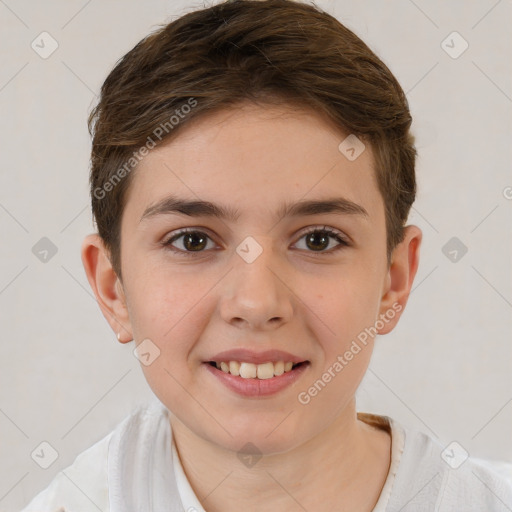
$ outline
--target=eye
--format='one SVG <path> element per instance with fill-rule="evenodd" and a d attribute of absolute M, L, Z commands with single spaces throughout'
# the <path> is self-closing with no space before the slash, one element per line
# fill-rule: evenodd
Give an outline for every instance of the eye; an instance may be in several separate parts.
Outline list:
<path fill-rule="evenodd" d="M 166 240 L 161 243 L 166 248 L 181 256 L 192 256 L 196 253 L 202 253 L 206 250 L 215 248 L 217 246 L 206 233 L 195 229 L 184 229 L 179 231 Z M 302 234 L 296 245 L 304 238 L 305 247 L 298 247 L 298 248 L 309 252 L 330 253 L 351 245 L 341 232 L 335 231 L 325 226 L 310 229 Z"/>
<path fill-rule="evenodd" d="M 214 248 L 216 246 L 206 233 L 196 230 L 181 230 L 162 243 L 165 247 L 177 253 L 187 256 L 193 253 L 202 252 L 207 248 L 211 249 L 212 245 L 208 245 L 208 241 L 210 241 Z M 175 245 L 173 244 L 179 242 Z"/>
<path fill-rule="evenodd" d="M 309 252 L 314 252 L 331 253 L 350 245 L 347 239 L 343 236 L 341 232 L 335 231 L 325 226 L 322 228 L 315 228 L 306 232 L 306 233 L 302 235 L 299 241 L 305 238 L 305 250 L 309 250 Z M 330 243 L 334 241 L 338 243 L 332 247 Z M 304 247 L 299 247 L 300 249 L 304 249 Z M 325 250 L 330 247 L 330 250 Z"/>

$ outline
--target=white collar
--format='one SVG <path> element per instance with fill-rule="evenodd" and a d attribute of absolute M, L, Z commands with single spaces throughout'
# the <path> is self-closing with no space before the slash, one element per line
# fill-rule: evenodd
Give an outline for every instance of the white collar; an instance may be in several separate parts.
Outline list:
<path fill-rule="evenodd" d="M 183 512 L 183 507 L 180 501 L 173 467 L 171 451 L 171 432 L 167 409 L 157 399 L 148 408 L 139 408 L 139 413 L 126 418 L 114 434 L 109 445 L 108 468 L 110 512 L 125 512 L 129 511 L 146 512 Z"/>
<path fill-rule="evenodd" d="M 186 476 L 180 459 L 177 450 L 174 440 L 174 435 L 172 441 L 172 455 L 174 470 L 178 491 L 182 502 L 186 511 L 189 512 L 206 512 L 197 497 L 190 485 L 189 481 Z"/>

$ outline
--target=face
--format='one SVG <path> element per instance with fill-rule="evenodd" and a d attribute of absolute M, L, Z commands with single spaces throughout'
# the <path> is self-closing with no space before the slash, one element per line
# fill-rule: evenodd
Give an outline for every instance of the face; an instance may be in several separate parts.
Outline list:
<path fill-rule="evenodd" d="M 142 368 L 149 385 L 179 423 L 198 436 L 217 445 L 235 451 L 250 440 L 263 453 L 282 452 L 303 444 L 346 415 L 352 417 L 354 394 L 368 366 L 373 346 L 372 329 L 380 317 L 379 332 L 391 331 L 399 316 L 387 261 L 384 204 L 376 183 L 370 146 L 352 162 L 337 148 L 347 135 L 315 113 L 282 107 L 244 106 L 202 117 L 185 127 L 177 137 L 151 151 L 138 166 L 130 187 L 121 226 L 122 299 L 127 308 L 123 324 L 148 355 Z"/>

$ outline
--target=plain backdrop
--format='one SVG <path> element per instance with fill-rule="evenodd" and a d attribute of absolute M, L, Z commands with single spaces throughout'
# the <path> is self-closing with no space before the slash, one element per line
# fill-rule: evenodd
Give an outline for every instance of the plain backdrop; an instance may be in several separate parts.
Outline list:
<path fill-rule="evenodd" d="M 89 137 L 85 122 L 101 85 L 116 61 L 159 24 L 202 6 L 202 2 L 150 0 L 52 0 L 46 1 L 0 0 L 0 234 L 0 326 L 0 512 L 19 510 L 79 453 L 107 434 L 138 405 L 153 396 L 133 355 L 133 344 L 119 345 L 102 315 L 88 285 L 79 255 L 82 238 L 93 230 L 88 195 Z M 511 113 L 512 109 L 512 2 L 508 0 L 389 0 L 327 1 L 316 3 L 355 31 L 389 66 L 406 91 L 414 119 L 413 130 L 417 138 L 419 194 L 409 220 L 424 231 L 420 268 L 407 308 L 396 330 L 378 339 L 368 372 L 358 392 L 358 410 L 388 415 L 408 426 L 417 427 L 446 445 L 456 440 L 471 456 L 512 461 L 512 247 Z M 48 442 L 59 455 L 51 466 L 43 470 L 30 455 L 41 450 L 41 442 Z M 33 47 L 43 36 L 47 52 L 55 40 L 59 47 L 45 59 Z M 47 261 L 41 261 L 40 247 L 47 247 Z"/>

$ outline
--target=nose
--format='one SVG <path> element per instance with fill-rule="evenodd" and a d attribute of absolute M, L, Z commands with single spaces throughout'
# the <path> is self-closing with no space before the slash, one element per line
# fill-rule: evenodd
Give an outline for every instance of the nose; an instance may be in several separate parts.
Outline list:
<path fill-rule="evenodd" d="M 220 313 L 224 321 L 238 328 L 267 331 L 275 329 L 291 320 L 293 313 L 293 295 L 282 269 L 283 265 L 279 264 L 270 244 L 263 244 L 263 238 L 258 238 L 258 242 L 263 249 L 260 255 L 250 263 L 242 258 L 237 252 L 233 254 L 233 268 L 226 277 L 221 297 Z"/>

